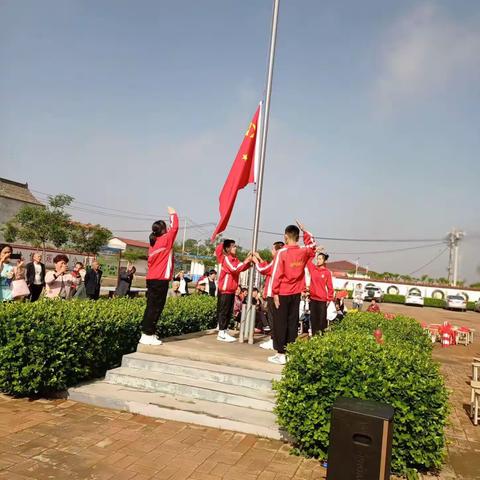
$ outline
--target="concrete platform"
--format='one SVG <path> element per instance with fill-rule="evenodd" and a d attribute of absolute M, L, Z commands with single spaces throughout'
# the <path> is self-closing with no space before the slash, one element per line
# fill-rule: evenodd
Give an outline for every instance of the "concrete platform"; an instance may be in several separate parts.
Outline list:
<path fill-rule="evenodd" d="M 124 356 L 120 367 L 108 371 L 104 379 L 83 384 L 69 390 L 69 399 L 98 406 L 123 410 L 144 415 L 248 433 L 270 438 L 281 439 L 286 437 L 277 425 L 274 413 L 275 397 L 271 381 L 280 379 L 282 366 L 269 363 L 266 358 L 275 352 L 262 350 L 257 344 L 266 339 L 260 336 L 253 345 L 221 342 L 216 339 L 216 332 L 210 331 L 165 339 L 163 345 L 155 347 L 139 345 L 138 351 Z"/>
<path fill-rule="evenodd" d="M 216 332 L 212 330 L 205 332 L 164 339 L 164 344 L 156 347 L 143 345 L 138 345 L 137 351 L 139 352 L 177 357 L 187 359 L 209 363 L 248 369 L 260 372 L 267 372 L 277 374 L 281 373 L 283 366 L 269 363 L 266 359 L 277 352 L 259 348 L 259 344 L 270 337 L 255 335 L 255 344 L 251 345 L 247 343 L 232 342 L 232 343 L 221 342 L 216 339 Z M 230 333 L 238 338 L 238 333 L 230 331 Z"/>

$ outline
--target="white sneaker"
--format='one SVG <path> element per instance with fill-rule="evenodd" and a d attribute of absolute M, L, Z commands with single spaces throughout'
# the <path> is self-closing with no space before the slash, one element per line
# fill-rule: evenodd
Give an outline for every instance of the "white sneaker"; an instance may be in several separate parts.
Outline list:
<path fill-rule="evenodd" d="M 140 344 L 147 345 L 157 346 L 162 345 L 162 341 L 157 338 L 156 335 L 146 335 L 143 332 L 139 341 Z"/>
<path fill-rule="evenodd" d="M 229 335 L 227 331 L 223 330 L 220 330 L 217 336 L 217 340 L 227 342 L 235 342 L 236 340 L 236 338 Z"/>
<path fill-rule="evenodd" d="M 271 363 L 283 365 L 287 364 L 286 363 L 286 359 L 285 354 L 281 354 L 277 353 L 276 355 L 268 357 L 268 361 Z"/>
<path fill-rule="evenodd" d="M 158 339 L 159 338 L 155 335 L 152 335 L 152 339 L 150 345 L 155 346 L 159 346 L 163 344 L 162 340 Z"/>
<path fill-rule="evenodd" d="M 273 341 L 271 338 L 270 340 L 263 342 L 259 344 L 259 347 L 266 350 L 273 350 Z"/>

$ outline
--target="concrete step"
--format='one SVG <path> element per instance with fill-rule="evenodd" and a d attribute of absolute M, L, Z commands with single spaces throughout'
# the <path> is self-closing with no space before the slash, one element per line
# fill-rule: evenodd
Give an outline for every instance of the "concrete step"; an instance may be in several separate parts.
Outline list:
<path fill-rule="evenodd" d="M 107 372 L 105 381 L 115 384 L 152 392 L 158 392 L 173 395 L 179 395 L 189 398 L 214 402 L 266 411 L 273 411 L 275 397 L 273 392 L 260 391 L 245 387 L 220 383 L 199 378 L 185 377 L 178 375 L 132 368 L 120 367 Z"/>
<path fill-rule="evenodd" d="M 96 381 L 68 389 L 69 399 L 101 407 L 124 410 L 133 413 L 159 418 L 178 421 L 250 434 L 258 435 L 264 437 L 278 439 L 286 438 L 276 423 L 274 414 L 270 412 L 232 405 L 228 405 L 177 395 L 168 395 L 157 392 L 142 391 L 137 389 L 109 383 L 105 381 Z"/>
<path fill-rule="evenodd" d="M 267 392 L 272 392 L 272 380 L 278 380 L 282 377 L 280 375 L 261 371 L 215 364 L 163 355 L 159 355 L 136 352 L 124 356 L 122 362 L 122 367 L 178 375 L 184 377 L 207 380 L 224 384 L 240 386 Z"/>

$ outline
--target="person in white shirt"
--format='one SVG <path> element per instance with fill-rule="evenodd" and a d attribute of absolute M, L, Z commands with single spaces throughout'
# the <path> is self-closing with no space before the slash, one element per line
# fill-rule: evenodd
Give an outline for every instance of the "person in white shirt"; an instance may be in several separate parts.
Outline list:
<path fill-rule="evenodd" d="M 182 297 L 183 296 L 189 295 L 188 283 L 190 283 L 191 279 L 187 276 L 185 274 L 183 270 L 180 270 L 174 280 L 174 281 L 178 281 L 180 284 L 179 290 Z"/>

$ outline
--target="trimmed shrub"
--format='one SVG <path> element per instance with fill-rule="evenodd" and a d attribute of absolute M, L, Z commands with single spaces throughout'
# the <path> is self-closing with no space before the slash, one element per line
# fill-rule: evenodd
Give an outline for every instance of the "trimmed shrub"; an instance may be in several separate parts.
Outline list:
<path fill-rule="evenodd" d="M 441 299 L 433 298 L 424 298 L 424 306 L 430 307 L 443 308 L 445 305 L 445 301 Z"/>
<path fill-rule="evenodd" d="M 383 314 L 366 312 L 349 312 L 343 320 L 343 321 L 334 326 L 334 331 L 344 331 L 364 333 L 371 336 L 376 329 L 382 330 L 383 336 L 387 341 L 394 342 L 404 342 L 419 348 L 420 352 L 430 355 L 433 347 L 430 336 L 426 334 L 420 324 L 413 318 L 402 315 L 397 315 L 392 319 L 385 318 Z"/>
<path fill-rule="evenodd" d="M 83 380 L 101 376 L 110 368 L 119 364 L 123 355 L 135 351 L 140 335 L 140 326 L 145 306 L 145 299 L 114 299 L 96 301 L 66 301 L 45 300 L 33 303 L 22 303 L 14 302 L 2 305 L 0 309 L 0 391 L 21 396 L 50 393 L 63 390 Z M 158 327 L 158 335 L 163 337 L 207 329 L 215 325 L 215 299 L 207 296 L 191 296 L 178 299 L 168 299 Z"/>
<path fill-rule="evenodd" d="M 279 423 L 294 439 L 298 453 L 326 460 L 328 450 L 331 408 L 334 402 L 339 396 L 374 400 L 392 405 L 395 410 L 393 438 L 392 471 L 398 474 L 405 474 L 411 469 L 428 470 L 440 468 L 445 454 L 445 439 L 444 430 L 448 413 L 448 395 L 438 366 L 427 353 L 419 348 L 424 338 L 414 329 L 412 336 L 416 343 L 410 343 L 401 327 L 397 337 L 381 320 L 368 316 L 358 330 L 354 325 L 364 314 L 356 314 L 355 319 L 350 315 L 344 328 L 338 328 L 324 336 L 317 336 L 308 341 L 298 341 L 288 347 L 289 361 L 284 368 L 281 380 L 274 385 L 277 392 L 277 402 L 276 411 Z M 385 327 L 384 344 L 376 344 L 369 326 L 376 321 Z M 411 325 L 411 319 L 399 319 L 400 324 Z"/>
<path fill-rule="evenodd" d="M 386 303 L 393 303 L 404 304 L 405 302 L 405 296 L 403 295 L 389 294 L 385 294 L 383 297 L 383 302 Z"/>
<path fill-rule="evenodd" d="M 470 301 L 468 302 L 467 303 L 467 310 L 474 311 L 475 311 L 475 302 L 471 301 Z"/>

